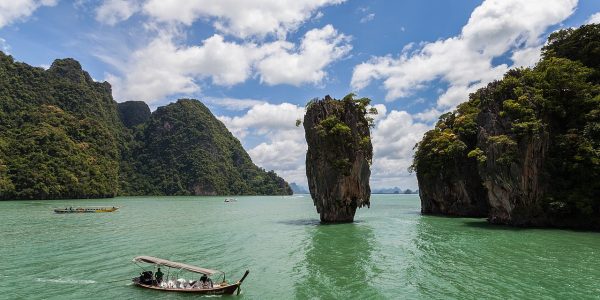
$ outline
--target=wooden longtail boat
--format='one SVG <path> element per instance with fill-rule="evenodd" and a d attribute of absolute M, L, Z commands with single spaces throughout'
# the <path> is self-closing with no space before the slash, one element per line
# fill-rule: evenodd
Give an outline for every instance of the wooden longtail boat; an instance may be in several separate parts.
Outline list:
<path fill-rule="evenodd" d="M 140 287 L 161 291 L 176 292 L 191 293 L 209 295 L 230 295 L 237 291 L 238 295 L 241 290 L 240 286 L 249 273 L 249 270 L 246 271 L 241 279 L 235 283 L 228 283 L 225 279 L 225 273 L 221 271 L 208 269 L 149 256 L 138 256 L 133 259 L 133 263 L 146 263 L 154 265 L 156 267 L 167 267 L 166 275 L 161 282 L 157 282 L 151 271 L 144 271 L 137 277 L 132 278 L 133 284 Z M 179 277 L 181 271 L 186 271 L 197 274 L 209 276 L 222 275 L 222 281 L 213 284 L 211 279 L 210 286 L 201 284 L 201 279 L 190 282 L 182 279 L 174 280 Z"/>
<path fill-rule="evenodd" d="M 75 207 L 77 208 L 69 207 L 71 208 L 58 209 L 54 209 L 54 212 L 57 213 L 100 213 L 113 212 L 119 209 L 119 207 Z"/>

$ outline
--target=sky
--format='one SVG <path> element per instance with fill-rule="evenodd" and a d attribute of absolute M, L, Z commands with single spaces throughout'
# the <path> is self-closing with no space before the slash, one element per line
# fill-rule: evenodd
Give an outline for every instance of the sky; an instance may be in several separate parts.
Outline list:
<path fill-rule="evenodd" d="M 0 50 L 30 65 L 48 68 L 54 59 L 70 57 L 77 59 L 96 81 L 109 81 L 115 101 L 143 100 L 153 109 L 181 98 L 201 99 L 241 142 L 256 164 L 268 170 L 274 170 L 288 181 L 306 186 L 305 164 L 306 146 L 303 128 L 295 126 L 295 120 L 303 117 L 305 104 L 311 99 L 328 95 L 338 99 L 351 92 L 370 99 L 379 112 L 371 133 L 374 149 L 371 182 L 372 188 L 393 187 L 417 189 L 416 176 L 408 172 L 416 144 L 427 130 L 433 127 L 438 116 L 468 99 L 468 94 L 501 77 L 509 68 L 533 66 L 540 56 L 540 50 L 549 34 L 562 28 L 576 27 L 589 23 L 600 23 L 600 0 L 379 0 L 259 0 L 251 1 L 217 0 L 0 0 Z"/>

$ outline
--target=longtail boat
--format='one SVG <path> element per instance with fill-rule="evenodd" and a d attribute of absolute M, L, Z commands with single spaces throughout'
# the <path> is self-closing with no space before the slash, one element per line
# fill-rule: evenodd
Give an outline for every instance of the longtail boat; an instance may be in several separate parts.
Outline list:
<path fill-rule="evenodd" d="M 132 278 L 133 284 L 139 287 L 161 291 L 191 293 L 210 295 L 231 295 L 235 293 L 239 294 L 241 290 L 241 284 L 250 272 L 247 269 L 241 279 L 234 283 L 228 283 L 225 279 L 225 273 L 221 271 L 209 269 L 149 256 L 138 256 L 133 259 L 133 263 L 144 263 L 153 265 L 153 269 L 163 267 L 168 268 L 164 272 L 160 271 L 154 272 L 140 266 L 144 271 L 140 273 L 140 276 Z M 182 270 L 196 274 L 196 276 L 201 275 L 201 277 L 193 281 L 182 278 Z M 220 278 L 220 281 L 216 280 L 214 284 L 212 278 Z"/>
<path fill-rule="evenodd" d="M 57 213 L 63 214 L 64 213 L 100 213 L 113 212 L 119 209 L 119 207 L 113 207 L 78 207 L 74 208 L 72 207 L 66 208 L 62 208 L 54 209 L 54 212 Z"/>

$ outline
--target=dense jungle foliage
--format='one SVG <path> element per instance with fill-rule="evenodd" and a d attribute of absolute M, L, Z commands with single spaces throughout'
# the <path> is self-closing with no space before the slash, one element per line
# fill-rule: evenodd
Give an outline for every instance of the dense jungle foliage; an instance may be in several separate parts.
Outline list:
<path fill-rule="evenodd" d="M 444 172 L 444 168 L 458 159 L 475 160 L 481 164 L 486 163 L 491 151 L 502 152 L 500 156 L 494 156 L 496 169 L 519 166 L 533 141 L 544 141 L 545 145 L 541 174 L 545 192 L 541 199 L 541 208 L 552 217 L 589 218 L 600 214 L 600 25 L 592 24 L 576 29 L 561 30 L 550 35 L 547 45 L 543 49 L 542 58 L 535 67 L 510 70 L 503 79 L 492 83 L 470 95 L 469 101 L 459 105 L 455 111 L 442 115 L 434 129 L 426 133 L 422 141 L 417 144 L 412 168 L 418 173 L 434 175 Z M 498 132 L 490 132 L 490 127 Z M 487 137 L 481 133 L 493 135 Z M 489 112 L 484 117 L 483 111 Z"/>
<path fill-rule="evenodd" d="M 128 102 L 117 104 L 112 98 L 110 84 L 94 82 L 77 61 L 70 59 L 56 60 L 48 70 L 13 61 L 12 57 L 0 52 L 0 199 L 46 199 L 111 197 L 119 195 L 259 194 L 291 194 L 290 186 L 273 172 L 267 172 L 255 166 L 236 138 L 198 100 L 184 100 L 157 110 L 152 116 L 148 107 L 144 102 Z M 168 124 L 172 124 L 172 130 L 167 130 Z"/>
<path fill-rule="evenodd" d="M 291 194 L 292 192 L 287 183 L 272 171 L 268 172 L 254 165 L 240 143 L 214 115 L 199 100 L 181 99 L 176 102 L 157 109 L 144 124 L 135 131 L 136 174 L 143 174 L 134 186 L 144 194 L 161 195 L 204 195 L 259 194 Z"/>

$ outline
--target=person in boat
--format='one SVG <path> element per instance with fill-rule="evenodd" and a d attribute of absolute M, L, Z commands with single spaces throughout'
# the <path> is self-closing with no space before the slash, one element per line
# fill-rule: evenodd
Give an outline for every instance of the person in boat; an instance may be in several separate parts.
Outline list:
<path fill-rule="evenodd" d="M 143 283 L 141 284 L 152 285 L 153 283 L 153 272 L 151 271 L 145 271 L 141 273 L 140 272 L 139 282 Z"/>
<path fill-rule="evenodd" d="M 163 279 L 163 275 L 164 275 L 161 271 L 160 266 L 155 274 L 155 278 L 157 285 L 160 285 L 162 283 Z"/>
<path fill-rule="evenodd" d="M 213 286 L 212 280 L 205 274 L 204 273 L 200 279 L 200 284 L 201 288 L 212 288 Z"/>

